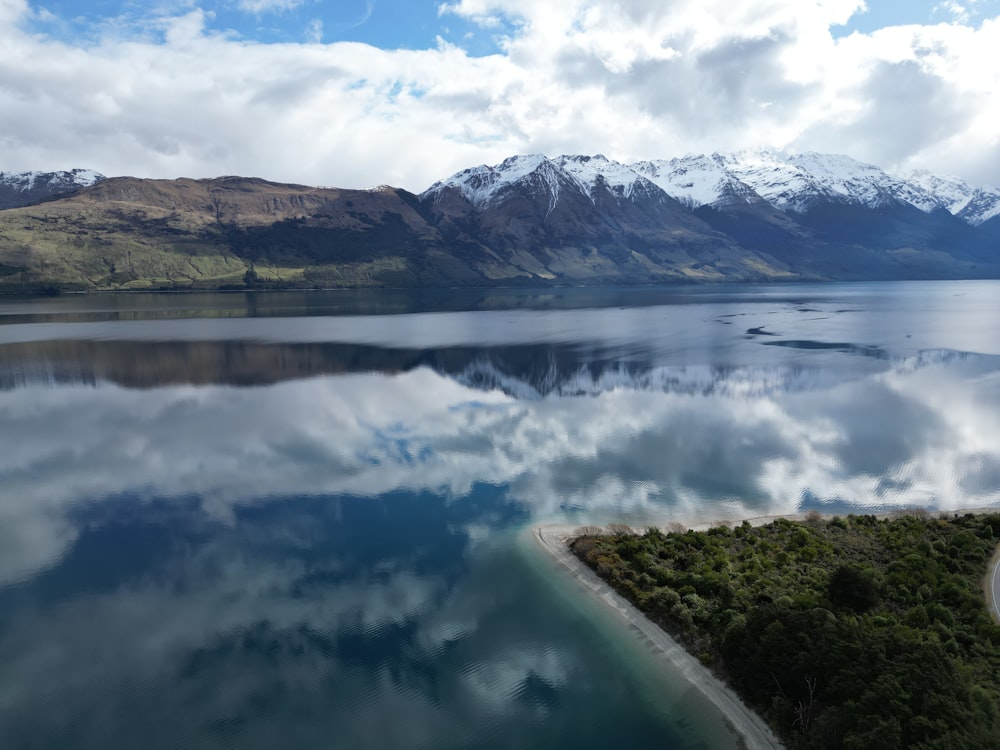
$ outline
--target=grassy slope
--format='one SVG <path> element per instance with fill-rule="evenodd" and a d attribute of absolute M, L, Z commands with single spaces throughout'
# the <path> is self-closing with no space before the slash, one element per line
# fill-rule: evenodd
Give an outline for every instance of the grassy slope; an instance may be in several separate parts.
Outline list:
<path fill-rule="evenodd" d="M 493 248 L 472 237 L 446 236 L 431 223 L 414 195 L 389 188 L 368 191 L 329 189 L 271 183 L 251 178 L 152 180 L 114 178 L 66 198 L 27 207 L 0 211 L 0 290 L 177 288 L 427 286 L 553 283 L 587 284 L 674 281 L 768 280 L 790 276 L 782 268 L 761 257 L 718 245 L 718 240 L 681 229 L 661 236 L 647 248 L 583 237 L 535 247 L 530 251 L 508 245 L 510 236 Z"/>
<path fill-rule="evenodd" d="M 0 288 L 39 288 L 51 286 L 67 289 L 194 288 L 242 287 L 252 264 L 256 275 L 255 285 L 312 286 L 327 279 L 307 279 L 307 268 L 332 269 L 331 285 L 360 286 L 382 283 L 384 274 L 406 266 L 388 249 L 380 257 L 340 258 L 338 242 L 329 242 L 323 249 L 330 258 L 293 258 L 276 242 L 258 247 L 247 247 L 244 239 L 262 233 L 297 240 L 289 229 L 308 217 L 319 216 L 324 230 L 352 238 L 379 223 L 389 208 L 409 214 L 402 222 L 419 223 L 419 218 L 394 194 L 382 195 L 377 191 L 325 190 L 239 178 L 208 180 L 142 180 L 115 178 L 71 197 L 24 208 L 0 211 Z"/>
<path fill-rule="evenodd" d="M 42 206 L 0 213 L 0 262 L 3 266 L 0 283 L 32 285 L 50 284 L 72 288 L 144 288 L 160 286 L 218 286 L 241 283 L 248 264 L 218 244 L 218 234 L 211 226 L 188 217 L 171 216 L 170 212 L 156 208 L 143 209 L 138 215 L 149 225 L 137 231 L 137 217 L 105 206 L 81 207 L 58 204 L 46 204 Z"/>
<path fill-rule="evenodd" d="M 1000 533 L 1000 514 L 936 519 L 910 517 L 882 521 L 869 515 L 806 523 L 780 521 L 761 527 L 718 528 L 705 532 L 626 534 L 582 537 L 573 543 L 576 554 L 725 678 L 766 717 L 792 747 L 843 748 L 1000 748 L 1000 628 L 989 620 L 980 589 L 981 580 Z"/>

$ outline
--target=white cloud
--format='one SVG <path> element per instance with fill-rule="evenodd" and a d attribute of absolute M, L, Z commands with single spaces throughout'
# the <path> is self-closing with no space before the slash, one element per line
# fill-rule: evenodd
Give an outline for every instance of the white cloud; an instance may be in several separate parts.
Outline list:
<path fill-rule="evenodd" d="M 237 0 L 236 7 L 243 11 L 257 15 L 267 13 L 286 12 L 294 9 L 302 5 L 305 0 Z"/>
<path fill-rule="evenodd" d="M 0 0 L 0 21 L 8 23 L 12 21 L 21 19 L 29 14 L 29 8 L 27 0 Z"/>
<path fill-rule="evenodd" d="M 389 51 L 358 43 L 316 44 L 318 27 L 310 27 L 305 44 L 265 45 L 207 31 L 200 9 L 167 19 L 161 39 L 106 35 L 93 46 L 73 46 L 26 32 L 17 25 L 29 10 L 21 0 L 1 0 L 0 40 L 6 52 L 0 64 L 0 164 L 5 169 L 92 167 L 109 174 L 156 176 L 250 174 L 281 180 L 349 187 L 388 183 L 418 191 L 451 172 L 519 152 L 600 153 L 619 159 L 667 157 L 690 151 L 730 150 L 761 145 L 846 153 L 890 169 L 926 168 L 989 183 L 1000 182 L 1000 136 L 994 126 L 1000 113 L 1000 70 L 994 63 L 1000 26 L 994 18 L 973 27 L 961 23 L 897 27 L 835 39 L 829 30 L 864 8 L 858 0 L 803 3 L 793 0 L 698 1 L 582 0 L 556 4 L 509 0 L 461 0 L 439 6 L 444 22 L 451 15 L 498 29 L 502 53 L 478 58 L 443 40 L 434 49 Z M 246 3 L 247 10 L 277 10 L 295 1 Z"/>
<path fill-rule="evenodd" d="M 935 12 L 948 14 L 954 22 L 963 23 L 967 23 L 970 19 L 970 12 L 968 8 L 955 0 L 946 0 L 934 8 Z"/>
<path fill-rule="evenodd" d="M 321 42 L 323 38 L 324 25 L 322 19 L 313 19 L 306 25 L 305 36 L 305 40 L 310 43 L 317 44 Z"/>

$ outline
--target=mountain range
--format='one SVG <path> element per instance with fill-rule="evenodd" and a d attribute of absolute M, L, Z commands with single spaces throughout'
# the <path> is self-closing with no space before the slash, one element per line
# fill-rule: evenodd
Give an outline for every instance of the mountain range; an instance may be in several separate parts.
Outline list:
<path fill-rule="evenodd" d="M 845 156 L 756 150 L 623 164 L 600 156 L 513 156 L 496 165 L 472 167 L 436 182 L 420 194 L 386 186 L 365 190 L 318 188 L 240 177 L 164 180 L 104 176 L 88 170 L 0 175 L 0 290 L 81 289 L 555 285 L 682 282 L 1000 277 L 1000 191 L 921 171 L 902 178 Z"/>

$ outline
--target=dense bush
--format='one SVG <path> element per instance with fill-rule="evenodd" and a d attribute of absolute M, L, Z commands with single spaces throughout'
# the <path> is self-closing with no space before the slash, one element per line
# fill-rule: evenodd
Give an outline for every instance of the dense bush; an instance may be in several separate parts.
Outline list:
<path fill-rule="evenodd" d="M 948 518 L 855 516 L 803 523 L 780 520 L 766 526 L 666 534 L 654 529 L 641 536 L 624 533 L 584 538 L 573 543 L 575 552 L 645 612 L 704 659 L 770 721 L 791 748 L 1000 748 L 1000 627 L 990 621 L 980 585 L 1000 531 L 1000 514 Z"/>

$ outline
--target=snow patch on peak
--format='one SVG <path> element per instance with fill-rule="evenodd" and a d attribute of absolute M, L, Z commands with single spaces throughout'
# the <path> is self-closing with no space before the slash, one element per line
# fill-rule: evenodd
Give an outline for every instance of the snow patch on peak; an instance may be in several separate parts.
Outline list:
<path fill-rule="evenodd" d="M 598 185 L 602 181 L 617 195 L 627 198 L 632 197 L 638 185 L 644 180 L 632 167 L 608 159 L 603 155 L 599 154 L 594 156 L 564 155 L 557 158 L 553 162 L 567 173 L 592 197 Z"/>
<path fill-rule="evenodd" d="M 546 156 L 538 154 L 529 155 L 515 155 L 504 160 L 501 164 L 494 168 L 497 173 L 502 174 L 505 181 L 510 182 L 515 182 L 543 167 L 552 163 Z"/>
<path fill-rule="evenodd" d="M 863 192 L 870 191 L 873 186 L 889 177 L 876 166 L 857 161 L 847 156 L 835 154 L 820 154 L 812 151 L 789 156 L 786 162 L 804 171 L 818 183 L 838 194 L 848 197 L 854 197 L 859 190 Z"/>
<path fill-rule="evenodd" d="M 719 203 L 727 197 L 738 196 L 745 200 L 753 198 L 753 191 L 734 177 L 725 166 L 721 157 L 716 154 L 711 156 L 690 154 L 684 157 L 668 160 L 642 161 L 631 165 L 634 170 L 654 183 L 672 197 L 691 208 Z"/>
<path fill-rule="evenodd" d="M 977 226 L 1000 215 L 1000 191 L 993 188 L 981 188 L 975 190 L 967 204 L 956 215 L 973 226 Z"/>
<path fill-rule="evenodd" d="M 826 155 L 813 152 L 808 152 L 789 157 L 789 162 L 806 171 L 820 186 L 849 202 L 871 207 L 901 202 L 909 204 L 925 212 L 929 212 L 943 207 L 940 201 L 931 193 L 920 186 L 891 176 L 876 166 L 861 162 L 845 155 Z"/>
<path fill-rule="evenodd" d="M 70 171 L 47 172 L 33 171 L 19 173 L 9 172 L 0 172 L 0 186 L 16 192 L 26 192 L 47 187 L 57 192 L 69 189 L 88 187 L 106 178 L 101 174 L 93 170 L 85 169 L 74 169 Z"/>
<path fill-rule="evenodd" d="M 930 193 L 950 212 L 973 226 L 977 226 L 1000 214 L 1000 190 L 989 187 L 976 188 L 959 178 L 952 176 L 937 176 L 925 170 L 917 170 L 908 176 L 907 181 L 920 187 Z"/>
<path fill-rule="evenodd" d="M 814 152 L 793 154 L 762 148 L 724 154 L 690 155 L 665 161 L 639 162 L 631 167 L 650 179 L 672 196 L 691 207 L 763 200 L 781 211 L 802 213 L 817 201 L 828 200 L 873 207 L 906 202 L 927 213 L 945 206 L 933 192 L 918 184 L 890 176 L 878 167 L 858 161 L 848 156 L 821 154 Z"/>
<path fill-rule="evenodd" d="M 749 167 L 761 167 L 788 166 L 787 154 L 781 151 L 764 147 L 758 148 L 745 149 L 725 154 L 716 152 L 712 154 L 713 158 L 725 163 L 739 164 Z"/>
<path fill-rule="evenodd" d="M 936 197 L 951 213 L 956 214 L 962 210 L 969 202 L 976 190 L 959 178 L 950 176 L 939 177 L 926 170 L 916 170 L 907 176 L 907 181 L 922 188 Z"/>
<path fill-rule="evenodd" d="M 430 196 L 447 188 L 455 188 L 475 207 L 482 208 L 492 203 L 499 193 L 509 186 L 525 181 L 536 173 L 541 173 L 543 180 L 551 185 L 554 181 L 553 171 L 558 169 L 545 155 L 517 155 L 508 158 L 496 166 L 482 165 L 464 170 L 434 184 L 423 193 L 423 197 Z"/>
<path fill-rule="evenodd" d="M 766 201 L 779 210 L 800 213 L 805 212 L 817 201 L 830 200 L 874 208 L 886 205 L 906 203 L 926 212 L 941 208 L 942 204 L 933 194 L 919 186 L 891 176 L 876 166 L 864 163 L 847 156 L 812 152 L 790 154 L 764 149 L 712 155 L 732 177 L 747 185 Z"/>
<path fill-rule="evenodd" d="M 725 153 L 691 154 L 683 157 L 621 164 L 602 155 L 564 155 L 551 159 L 539 154 L 513 156 L 494 166 L 483 165 L 462 171 L 431 186 L 423 195 L 429 196 L 448 187 L 456 189 L 480 210 L 517 193 L 546 196 L 551 209 L 564 191 L 579 191 L 593 202 L 607 189 L 621 201 L 663 192 L 692 209 L 706 205 L 720 208 L 764 202 L 785 213 L 803 213 L 819 203 L 834 202 L 872 208 L 910 205 L 926 213 L 946 210 L 974 226 L 1000 215 L 1000 190 L 988 188 L 977 189 L 954 177 L 937 177 L 926 172 L 913 173 L 905 179 L 891 175 L 880 168 L 843 155 L 806 152 L 796 154 L 764 148 Z"/>
<path fill-rule="evenodd" d="M 84 169 L 73 169 L 70 173 L 73 177 L 74 182 L 82 187 L 89 187 L 107 178 L 96 170 Z"/>
<path fill-rule="evenodd" d="M 803 212 L 816 197 L 834 197 L 831 191 L 823 188 L 813 180 L 805 169 L 788 161 L 776 152 L 762 149 L 731 154 L 713 154 L 714 158 L 723 166 L 732 177 L 749 186 L 763 199 L 779 210 Z"/>

